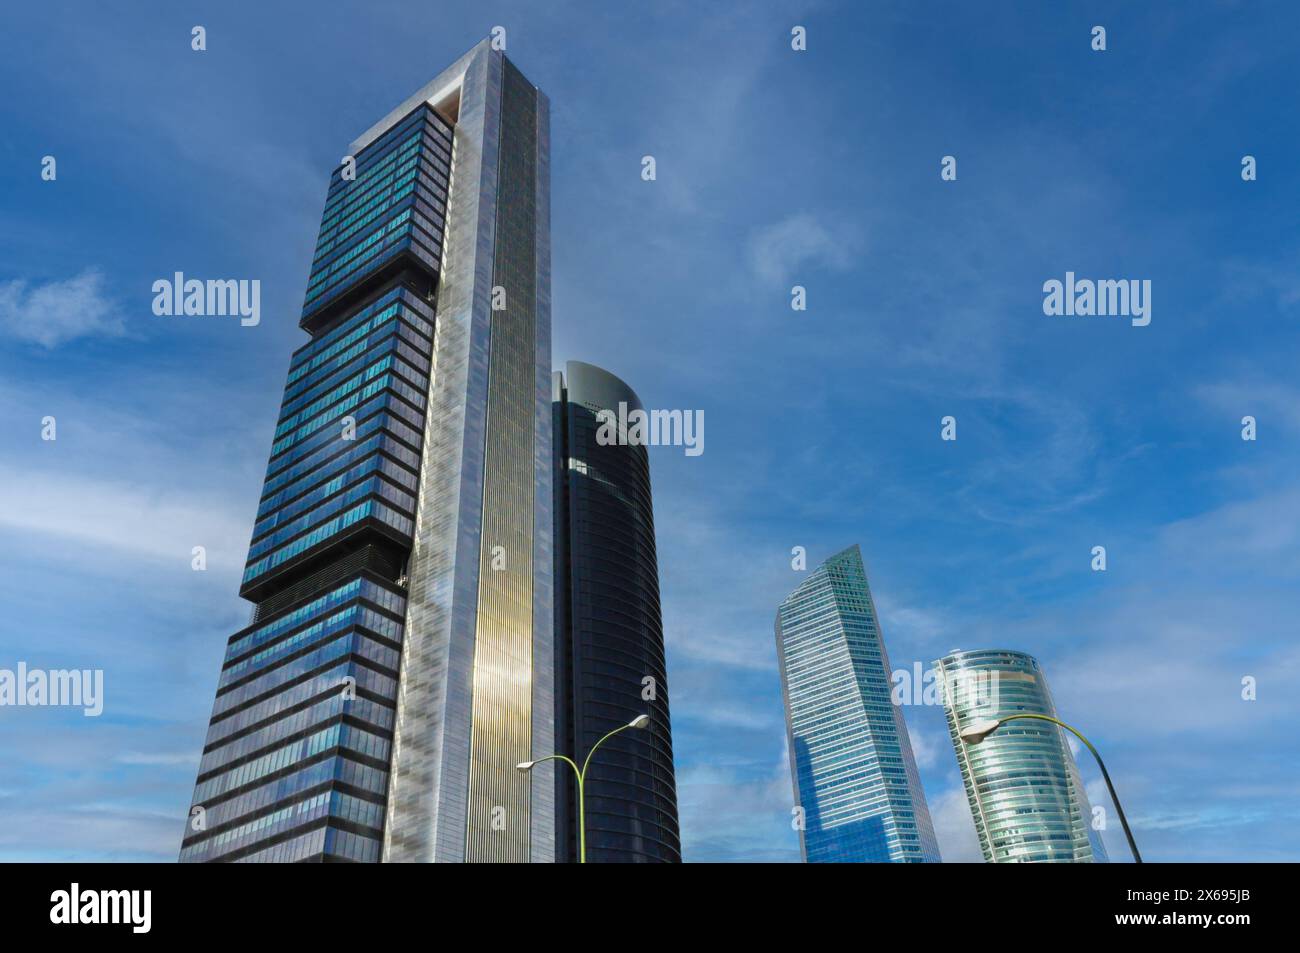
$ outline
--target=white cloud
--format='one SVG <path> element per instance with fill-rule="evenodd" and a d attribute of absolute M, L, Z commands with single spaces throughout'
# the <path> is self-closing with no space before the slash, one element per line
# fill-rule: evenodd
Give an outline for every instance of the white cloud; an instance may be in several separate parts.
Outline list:
<path fill-rule="evenodd" d="M 943 862 L 948 863 L 980 863 L 984 861 L 965 791 L 961 785 L 943 791 L 938 797 L 929 799 L 931 815 Z"/>
<path fill-rule="evenodd" d="M 17 862 L 175 862 L 184 825 L 183 816 L 170 816 L 155 809 L 138 808 L 125 801 L 119 804 L 61 805 L 52 808 L 35 801 L 6 814 L 6 823 L 0 831 L 0 861 Z"/>
<path fill-rule="evenodd" d="M 751 234 L 748 249 L 751 268 L 761 281 L 774 286 L 786 286 L 796 273 L 802 273 L 812 268 L 823 268 L 837 271 L 846 269 L 852 264 L 858 237 L 853 229 L 833 223 L 829 224 L 804 212 L 787 217 L 782 221 L 755 229 Z"/>
<path fill-rule="evenodd" d="M 920 661 L 926 670 L 932 661 L 944 652 L 956 631 L 960 631 L 960 626 L 940 610 L 903 604 L 887 593 L 881 594 L 873 592 L 873 598 L 879 615 L 884 638 L 893 669 L 910 668 L 913 661 Z"/>
<path fill-rule="evenodd" d="M 781 760 L 773 764 L 745 764 L 709 763 L 679 771 L 677 777 L 679 811 L 685 859 L 695 861 L 732 862 L 799 861 L 798 836 L 791 824 L 793 797 L 788 763 L 783 752 Z"/>
<path fill-rule="evenodd" d="M 673 609 L 672 614 L 665 624 L 665 638 L 675 655 L 698 662 L 753 671 L 777 671 L 775 637 L 765 631 L 722 631 L 727 622 L 721 619 L 714 619 L 707 623 L 698 618 L 692 619 L 681 609 Z"/>
<path fill-rule="evenodd" d="M 0 283 L 0 333 L 22 341 L 39 344 L 48 349 L 77 338 L 95 336 L 122 336 L 125 332 L 125 327 L 114 303 L 105 295 L 103 274 L 92 267 L 67 280 L 50 282 L 32 287 L 23 279 Z"/>
<path fill-rule="evenodd" d="M 30 470 L 0 469 L 0 485 L 6 488 L 0 496 L 0 527 L 37 537 L 77 542 L 96 549 L 108 549 L 146 559 L 189 563 L 194 546 L 205 546 L 208 569 L 242 567 L 246 551 L 248 526 L 246 516 L 222 511 L 211 498 L 158 488 L 143 488 L 87 477 Z"/>
<path fill-rule="evenodd" d="M 908 725 L 908 734 L 917 768 L 931 768 L 937 766 L 945 754 L 951 751 L 951 747 L 946 737 L 939 737 L 925 729 L 919 729 L 914 725 Z"/>
<path fill-rule="evenodd" d="M 715 507 L 701 500 L 675 495 L 671 488 L 660 491 L 656 504 L 657 535 L 659 540 L 665 635 L 671 664 L 680 660 L 758 672 L 776 672 L 777 662 L 773 622 L 777 604 L 793 586 L 788 563 L 780 551 L 766 548 L 734 531 Z M 682 566 L 708 566 L 709 571 L 680 572 Z"/>
<path fill-rule="evenodd" d="M 717 703 L 688 692 L 684 697 L 680 694 L 674 708 L 674 721 L 694 719 L 714 729 L 741 729 L 757 731 L 784 730 L 784 722 L 781 709 L 773 706 L 771 700 L 764 698 L 756 699 L 756 704 L 751 705 L 729 700 Z"/>
<path fill-rule="evenodd" d="M 196 751 L 167 753 L 163 752 L 151 753 L 130 751 L 120 754 L 115 760 L 121 764 L 137 766 L 172 766 L 197 765 L 201 759 Z"/>
<path fill-rule="evenodd" d="M 1289 430 L 1300 430 L 1300 391 L 1282 382 L 1264 379 L 1257 372 L 1250 378 L 1225 380 L 1196 387 L 1194 391 L 1196 396 L 1214 410 L 1224 415 L 1223 426 L 1225 433 L 1236 433 L 1242 416 L 1256 416 L 1261 440 L 1265 439 L 1273 424 Z"/>

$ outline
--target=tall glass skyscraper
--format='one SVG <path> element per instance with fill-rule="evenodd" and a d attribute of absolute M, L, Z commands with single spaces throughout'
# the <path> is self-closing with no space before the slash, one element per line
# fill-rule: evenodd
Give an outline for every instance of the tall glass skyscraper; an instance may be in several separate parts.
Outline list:
<path fill-rule="evenodd" d="M 331 178 L 300 322 L 310 338 L 291 361 L 240 595 L 255 603 L 252 623 L 230 638 L 181 852 L 182 861 L 394 860 L 545 861 L 554 859 L 554 773 L 550 763 L 522 776 L 514 764 L 554 750 L 549 250 L 549 127 L 547 99 L 485 40 L 360 137 Z"/>
<path fill-rule="evenodd" d="M 587 862 L 678 862 L 681 858 L 648 450 L 644 445 L 602 444 L 596 439 L 601 410 L 641 409 L 640 399 L 623 381 L 592 365 L 572 361 L 553 377 L 555 514 L 556 722 L 557 750 L 581 761 L 602 736 L 644 712 L 652 717 L 647 730 L 622 732 L 600 748 L 586 779 Z M 572 772 L 557 772 L 559 855 L 562 860 L 577 861 L 577 816 Z"/>
<path fill-rule="evenodd" d="M 952 653 L 936 662 L 949 728 L 984 857 L 989 862 L 1104 862 L 1107 858 L 1101 839 L 1091 824 L 1091 811 L 1072 754 L 1059 727 L 1046 722 L 1024 718 L 1006 723 L 978 744 L 968 744 L 959 735 L 971 723 L 1021 712 L 1057 716 L 1040 664 L 1026 653 L 1007 650 L 980 650 Z"/>
<path fill-rule="evenodd" d="M 939 850 L 901 711 L 892 703 L 890 668 L 858 545 L 834 555 L 814 571 L 779 607 L 776 620 L 776 638 L 783 685 L 795 802 L 802 810 L 801 846 L 805 862 L 940 862 Z"/>

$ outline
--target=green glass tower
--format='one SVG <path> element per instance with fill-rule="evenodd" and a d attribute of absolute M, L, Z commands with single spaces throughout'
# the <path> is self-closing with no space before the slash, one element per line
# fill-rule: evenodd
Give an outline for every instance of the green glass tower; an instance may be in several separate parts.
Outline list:
<path fill-rule="evenodd" d="M 987 862 L 1105 862 L 1107 858 L 1100 837 L 1091 825 L 1091 811 L 1071 752 L 1059 727 L 1039 720 L 1022 719 L 1009 722 L 977 745 L 967 744 L 959 733 L 974 722 L 1023 712 L 1057 717 L 1044 675 L 1035 657 L 1011 649 L 954 652 L 937 661 L 947 720 L 983 854 Z"/>

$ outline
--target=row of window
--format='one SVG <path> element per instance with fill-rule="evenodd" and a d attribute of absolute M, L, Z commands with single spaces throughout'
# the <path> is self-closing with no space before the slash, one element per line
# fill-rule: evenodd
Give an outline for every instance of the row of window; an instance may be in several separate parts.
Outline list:
<path fill-rule="evenodd" d="M 364 201 L 375 186 L 391 178 L 396 168 L 414 153 L 421 153 L 445 169 L 450 157 L 450 139 L 434 126 L 414 121 L 403 123 L 386 133 L 384 138 L 370 145 L 356 157 L 355 176 L 349 180 L 342 177 L 344 167 L 340 166 L 332 176 L 322 214 L 321 232 L 325 231 L 359 202 Z"/>
<path fill-rule="evenodd" d="M 423 132 L 419 123 L 405 123 L 391 130 L 392 135 L 373 144 L 356 157 L 355 178 L 348 180 L 341 177 L 332 178 L 322 212 L 322 224 L 335 218 L 347 205 L 356 201 L 370 185 L 387 177 L 403 157 L 418 149 Z"/>
<path fill-rule="evenodd" d="M 437 158 L 421 152 L 418 145 L 402 154 L 399 165 L 380 178 L 362 183 L 360 176 L 348 191 L 359 188 L 356 202 L 350 202 L 340 209 L 342 217 L 326 217 L 322 222 L 312 265 L 313 272 L 327 261 L 332 251 L 345 245 L 347 240 L 370 224 L 411 203 L 411 196 L 418 190 L 427 191 L 432 199 L 446 201 L 448 180 L 446 168 Z"/>
<path fill-rule="evenodd" d="M 417 109 L 384 133 L 380 138 L 365 147 L 356 157 L 356 178 L 352 180 L 343 178 L 344 166 L 337 167 L 331 174 L 325 209 L 328 215 L 348 198 L 349 189 L 369 177 L 397 151 L 408 147 L 412 133 L 424 136 L 430 150 L 441 157 L 451 155 L 452 132 L 442 119 L 432 112 L 422 113 Z"/>
<path fill-rule="evenodd" d="M 365 578 L 354 578 L 306 604 L 235 634 L 229 641 L 226 656 L 227 665 L 244 653 L 277 638 L 292 628 L 359 596 L 401 617 L 405 610 L 405 597 Z"/>
<path fill-rule="evenodd" d="M 350 199 L 353 189 L 357 190 L 355 200 L 339 208 L 338 213 L 322 219 L 312 263 L 313 270 L 338 245 L 359 230 L 383 215 L 392 211 L 394 204 L 412 193 L 417 176 L 421 173 L 419 158 L 419 144 L 416 138 L 411 146 L 396 155 L 397 165 L 381 176 L 372 180 L 359 177 L 348 191 Z"/>
<path fill-rule="evenodd" d="M 352 448 L 341 450 L 331 447 L 312 458 L 316 467 L 290 484 L 279 483 L 281 488 L 264 498 L 259 506 L 257 517 L 258 521 L 283 505 L 311 491 L 313 487 L 331 479 L 338 473 L 376 454 L 395 459 L 413 475 L 419 472 L 420 456 L 387 434 L 381 433 L 366 435 L 379 428 L 381 422 L 372 417 L 365 426 L 358 424 L 358 437 L 350 443 Z M 327 456 L 331 450 L 336 456 Z"/>
<path fill-rule="evenodd" d="M 213 830 L 225 825 L 238 822 L 281 802 L 295 798 L 304 792 L 329 784 L 344 784 L 381 798 L 387 794 L 388 770 L 361 763 L 344 750 L 285 773 L 233 796 L 205 804 L 207 830 Z M 186 839 L 189 843 L 202 837 L 192 833 Z"/>
<path fill-rule="evenodd" d="M 310 303 L 363 264 L 381 248 L 386 241 L 391 242 L 396 240 L 395 235 L 404 235 L 409 232 L 412 211 L 408 208 L 384 223 L 344 253 L 338 256 L 327 265 L 311 273 L 307 287 L 306 301 Z"/>
<path fill-rule="evenodd" d="M 351 346 L 370 332 L 380 327 L 394 316 L 399 315 L 425 338 L 432 338 L 432 311 L 427 304 L 401 286 L 390 289 L 374 300 L 315 336 L 310 342 L 295 351 L 291 359 L 288 383 L 293 383 L 328 359 Z"/>
<path fill-rule="evenodd" d="M 286 392 L 280 408 L 277 424 L 283 423 L 291 413 L 317 400 L 374 364 L 383 356 L 401 351 L 403 342 L 399 332 L 404 330 L 414 338 L 414 333 L 397 321 L 391 321 L 328 364 L 324 365 Z M 419 370 L 427 370 L 427 365 Z"/>
<path fill-rule="evenodd" d="M 277 508 L 272 507 L 260 516 L 253 529 L 253 538 L 257 539 L 289 520 L 311 509 L 367 477 L 381 475 L 410 493 L 418 491 L 418 478 L 415 471 L 394 462 L 388 457 L 373 451 L 369 456 L 344 472 L 331 475 L 327 473 L 320 474 L 321 481 L 308 491 Z M 373 447 L 379 441 L 369 441 Z"/>
<path fill-rule="evenodd" d="M 387 408 L 405 418 L 414 426 L 423 428 L 422 410 L 426 398 L 422 390 L 417 390 L 392 373 L 385 373 L 358 390 L 340 400 L 326 411 L 272 445 L 272 458 L 278 456 L 321 431 L 327 425 L 337 423 L 345 416 L 352 416 L 358 420 L 367 410 L 363 405 L 386 388 L 404 400 L 383 404 Z M 325 438 L 345 439 L 341 427 L 337 433 L 326 432 Z"/>
<path fill-rule="evenodd" d="M 203 756 L 199 770 L 199 776 L 206 775 L 246 757 L 264 748 L 269 748 L 289 737 L 346 714 L 373 727 L 380 733 L 392 732 L 394 717 L 394 709 L 360 696 L 354 697 L 340 690 L 334 692 L 313 704 L 261 725 L 255 731 L 245 734 L 225 745 L 208 750 Z"/>
<path fill-rule="evenodd" d="M 287 711 L 321 697 L 337 695 L 348 677 L 354 681 L 358 695 L 367 693 L 394 703 L 396 696 L 396 677 L 379 671 L 354 657 L 350 657 L 323 670 L 305 675 L 295 681 L 286 682 L 275 694 L 238 706 L 234 706 L 214 715 L 204 746 L 211 747 L 247 732 L 255 731 L 262 726 L 279 718 Z"/>
<path fill-rule="evenodd" d="M 214 704 L 214 717 L 269 693 L 278 691 L 285 685 L 345 655 L 353 654 L 371 662 L 376 666 L 397 673 L 397 651 L 381 643 L 373 641 L 360 631 L 336 638 L 304 655 L 297 656 L 249 681 L 243 682 L 218 695 Z"/>
<path fill-rule="evenodd" d="M 382 832 L 384 821 L 384 809 L 382 805 L 339 791 L 324 791 L 302 801 L 281 808 L 186 846 L 181 853 L 181 862 L 202 862 L 240 851 L 260 841 L 268 840 L 295 828 L 304 826 L 322 818 L 332 818 L 347 821 Z"/>
<path fill-rule="evenodd" d="M 243 576 L 244 584 L 264 574 L 344 531 L 361 520 L 373 518 L 389 526 L 403 537 L 410 538 L 413 534 L 413 521 L 375 499 L 370 498 L 259 560 L 248 565 Z"/>
<path fill-rule="evenodd" d="M 379 498 L 390 504 L 396 509 L 413 517 L 415 512 L 415 498 L 379 475 L 375 475 L 321 504 L 253 543 L 249 550 L 249 558 L 253 559 L 291 539 L 357 501 L 369 498 Z"/>
<path fill-rule="evenodd" d="M 254 674 L 249 668 L 260 668 L 265 672 L 285 658 L 315 642 L 320 642 L 352 627 L 361 627 L 379 636 L 400 644 L 403 623 L 360 604 L 355 604 L 332 615 L 328 618 L 295 633 L 223 669 L 218 694 Z"/>
<path fill-rule="evenodd" d="M 345 748 L 387 764 L 391 744 L 387 739 L 347 724 L 336 724 L 221 774 L 198 783 L 195 790 L 194 803 L 202 804 L 207 799 L 221 795 L 268 775 L 282 770 L 297 762 L 306 760 L 335 747 Z"/>
<path fill-rule="evenodd" d="M 393 353 L 396 347 L 388 346 L 375 355 L 367 355 L 369 362 L 360 368 L 351 370 L 349 377 L 333 385 L 329 391 L 313 396 L 305 395 L 303 399 L 291 401 L 285 410 L 285 414 L 277 422 L 274 437 L 279 438 L 305 422 L 333 407 L 344 396 L 354 391 L 388 371 L 398 368 L 413 384 L 424 385 L 423 376 L 412 368 L 400 366 Z M 415 403 L 422 407 L 422 399 Z"/>
<path fill-rule="evenodd" d="M 264 499 L 286 487 L 289 482 L 312 476 L 321 465 L 330 463 L 340 454 L 356 448 L 360 440 L 378 432 L 387 432 L 408 449 L 406 455 L 398 454 L 398 458 L 418 469 L 420 459 L 418 451 L 422 444 L 423 418 L 413 427 L 405 421 L 408 409 L 395 395 L 385 394 L 359 408 L 353 415 L 356 422 L 354 439 L 346 439 L 343 432 L 326 431 L 286 452 L 283 456 L 269 463 L 263 490 Z M 300 492 L 302 484 L 292 492 Z M 399 420 L 398 410 L 403 412 Z"/>

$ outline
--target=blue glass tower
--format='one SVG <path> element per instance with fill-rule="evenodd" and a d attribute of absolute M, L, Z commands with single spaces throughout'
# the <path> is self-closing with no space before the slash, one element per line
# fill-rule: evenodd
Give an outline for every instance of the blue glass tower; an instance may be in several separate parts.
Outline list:
<path fill-rule="evenodd" d="M 435 311 L 429 292 L 436 287 L 452 148 L 452 125 L 423 104 L 332 175 L 300 325 L 314 336 L 292 356 L 239 594 L 255 603 L 253 622 L 228 642 L 180 859 L 184 861 L 379 860 L 381 850 L 407 601 L 403 576 L 414 531 L 434 345 Z"/>
<path fill-rule="evenodd" d="M 891 701 L 890 669 L 859 548 L 855 545 L 826 560 L 780 606 L 775 623 L 786 711 L 795 802 L 802 810 L 801 846 L 805 862 L 940 862 L 938 847 L 901 711 Z"/>
<path fill-rule="evenodd" d="M 549 110 L 546 98 L 486 39 L 355 140 L 330 181 L 299 322 L 310 338 L 291 359 L 240 591 L 254 606 L 252 622 L 228 642 L 180 856 L 182 861 L 548 861 L 554 858 L 554 775 L 549 768 L 521 776 L 515 764 L 553 750 L 549 257 Z"/>

